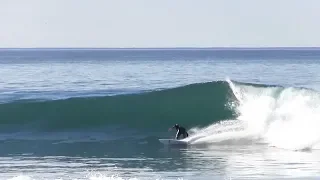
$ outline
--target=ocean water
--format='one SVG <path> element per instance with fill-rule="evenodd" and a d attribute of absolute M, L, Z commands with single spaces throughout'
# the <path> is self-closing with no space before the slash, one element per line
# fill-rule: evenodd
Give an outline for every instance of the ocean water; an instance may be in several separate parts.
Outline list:
<path fill-rule="evenodd" d="M 320 48 L 304 48 L 271 49 L 0 49 L 0 180 L 74 180 L 181 179 L 197 180 L 212 179 L 318 179 L 320 175 L 320 75 Z M 158 141 L 159 138 L 172 138 L 176 133 L 167 129 L 177 123 L 185 127 L 191 136 L 183 140 L 190 144 L 184 147 L 165 146 Z"/>

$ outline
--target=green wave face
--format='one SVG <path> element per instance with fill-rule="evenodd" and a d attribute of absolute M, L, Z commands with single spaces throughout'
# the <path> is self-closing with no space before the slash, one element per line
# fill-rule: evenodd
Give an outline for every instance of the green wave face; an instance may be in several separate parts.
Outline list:
<path fill-rule="evenodd" d="M 196 84 L 170 89 L 137 94 L 132 94 L 113 96 L 83 98 L 73 98 L 62 100 L 56 100 L 40 102 L 13 102 L 0 105 L 0 128 L 16 129 L 30 131 L 61 131 L 73 129 L 75 130 L 84 129 L 97 129 L 105 127 L 108 128 L 117 126 L 152 132 L 166 130 L 174 124 L 178 123 L 187 128 L 198 126 L 205 126 L 221 120 L 232 118 L 234 113 L 228 104 L 234 100 L 231 90 L 227 82 L 221 81 L 206 83 Z"/>

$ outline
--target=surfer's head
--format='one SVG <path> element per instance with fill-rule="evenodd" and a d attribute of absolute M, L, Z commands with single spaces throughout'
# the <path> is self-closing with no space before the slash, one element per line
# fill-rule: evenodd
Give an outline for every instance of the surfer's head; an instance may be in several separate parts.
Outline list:
<path fill-rule="evenodd" d="M 177 129 L 179 128 L 179 125 L 177 124 L 176 123 L 173 127 Z"/>

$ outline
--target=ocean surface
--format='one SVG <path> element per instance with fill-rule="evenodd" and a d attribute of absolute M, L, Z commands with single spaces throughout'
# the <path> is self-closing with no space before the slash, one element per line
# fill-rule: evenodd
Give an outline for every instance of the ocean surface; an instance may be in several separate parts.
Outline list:
<path fill-rule="evenodd" d="M 213 49 L 176 49 L 0 49 L 0 180 L 150 180 L 161 179 L 192 180 L 215 179 L 231 180 L 236 179 L 320 179 L 320 48 L 227 49 L 221 48 Z M 188 130 L 190 136 L 183 141 L 189 142 L 189 146 L 165 146 L 159 142 L 158 138 L 173 138 L 176 132 L 167 130 L 177 122 Z"/>

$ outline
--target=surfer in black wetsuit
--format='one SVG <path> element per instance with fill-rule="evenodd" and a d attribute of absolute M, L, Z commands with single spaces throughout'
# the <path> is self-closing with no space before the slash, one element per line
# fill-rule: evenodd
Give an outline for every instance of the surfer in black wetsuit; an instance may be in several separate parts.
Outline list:
<path fill-rule="evenodd" d="M 177 130 L 176 139 L 179 139 L 180 135 L 183 135 L 183 139 L 184 138 L 188 137 L 188 134 L 185 128 L 181 126 L 180 126 L 177 124 L 176 124 L 171 128 L 175 128 Z"/>

